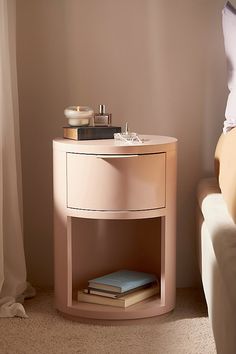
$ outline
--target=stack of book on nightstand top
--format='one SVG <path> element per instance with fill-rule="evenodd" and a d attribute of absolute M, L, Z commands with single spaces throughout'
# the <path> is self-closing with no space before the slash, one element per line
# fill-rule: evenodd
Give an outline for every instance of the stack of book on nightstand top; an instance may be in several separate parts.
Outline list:
<path fill-rule="evenodd" d="M 129 306 L 137 303 L 159 293 L 160 289 L 157 277 L 153 274 L 128 270 L 120 270 L 88 281 L 88 288 L 78 291 L 78 296 L 77 298 L 79 302 L 83 302 L 107 305 L 125 308 Z"/>
<path fill-rule="evenodd" d="M 67 126 L 63 128 L 63 137 L 67 139 L 78 140 L 87 140 L 108 139 L 113 139 L 115 133 L 120 133 L 121 131 L 121 127 L 111 126 L 78 126 L 80 127 L 74 126 Z"/>

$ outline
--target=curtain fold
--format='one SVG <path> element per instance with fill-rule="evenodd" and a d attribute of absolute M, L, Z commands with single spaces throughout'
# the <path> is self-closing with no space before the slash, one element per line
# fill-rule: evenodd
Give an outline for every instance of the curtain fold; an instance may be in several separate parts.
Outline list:
<path fill-rule="evenodd" d="M 15 6 L 15 0 L 0 0 L 0 317 L 12 317 L 14 316 L 27 317 L 22 304 L 17 303 L 27 289 L 26 274 L 26 270 L 23 240 L 22 199 L 21 167 L 20 154 L 19 119 L 18 104 L 17 80 L 16 59 L 16 45 L 15 41 L 16 37 L 15 25 L 16 21 Z"/>

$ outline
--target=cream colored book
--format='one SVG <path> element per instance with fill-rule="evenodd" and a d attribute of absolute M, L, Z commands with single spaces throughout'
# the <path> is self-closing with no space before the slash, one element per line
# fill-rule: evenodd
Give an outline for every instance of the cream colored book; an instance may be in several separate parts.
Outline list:
<path fill-rule="evenodd" d="M 77 298 L 79 302 L 93 303 L 96 304 L 106 305 L 125 308 L 146 299 L 159 293 L 159 284 L 154 285 L 148 288 L 138 290 L 126 295 L 122 296 L 118 298 L 110 298 L 98 295 L 88 294 L 84 293 L 84 291 L 79 289 Z"/>

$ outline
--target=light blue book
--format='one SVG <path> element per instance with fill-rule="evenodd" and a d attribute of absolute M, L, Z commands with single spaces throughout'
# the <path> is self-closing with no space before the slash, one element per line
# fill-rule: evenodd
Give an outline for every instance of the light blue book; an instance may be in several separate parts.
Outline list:
<path fill-rule="evenodd" d="M 157 282 L 157 277 L 153 274 L 128 270 L 120 270 L 115 272 L 107 274 L 103 276 L 89 280 L 89 288 L 99 289 L 121 293 L 131 290 L 147 284 Z"/>

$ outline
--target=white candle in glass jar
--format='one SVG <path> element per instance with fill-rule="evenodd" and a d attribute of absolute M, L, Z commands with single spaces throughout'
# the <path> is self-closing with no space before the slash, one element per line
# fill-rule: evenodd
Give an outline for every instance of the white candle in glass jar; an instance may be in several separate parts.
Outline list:
<path fill-rule="evenodd" d="M 86 106 L 69 106 L 71 107 L 67 107 L 64 111 L 64 114 L 68 120 L 68 124 L 72 126 L 78 126 L 89 125 L 91 117 L 92 118 L 93 118 L 94 112 L 90 107 Z"/>

